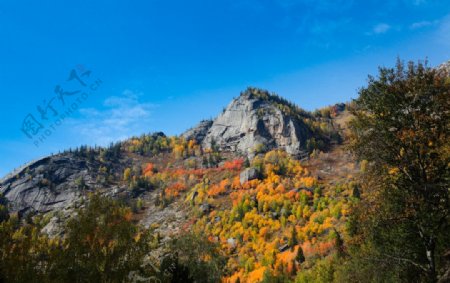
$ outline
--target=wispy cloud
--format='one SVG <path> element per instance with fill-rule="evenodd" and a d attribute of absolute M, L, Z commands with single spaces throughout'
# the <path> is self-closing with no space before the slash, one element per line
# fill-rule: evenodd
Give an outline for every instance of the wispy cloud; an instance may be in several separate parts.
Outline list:
<path fill-rule="evenodd" d="M 133 135 L 138 135 L 149 131 L 151 122 L 151 116 L 152 110 L 158 105 L 140 102 L 141 94 L 126 89 L 121 96 L 112 96 L 106 99 L 103 103 L 104 109 L 100 110 L 92 108 L 88 108 L 80 109 L 81 119 L 72 119 L 72 129 L 90 144 L 105 145 L 111 142 L 125 139 Z"/>
<path fill-rule="evenodd" d="M 437 24 L 440 21 L 434 20 L 436 21 L 421 21 L 413 23 L 408 27 L 413 30 L 420 29 L 426 27 L 432 26 Z"/>
<path fill-rule="evenodd" d="M 375 34 L 383 34 L 387 32 L 391 29 L 391 26 L 388 24 L 384 23 L 380 23 L 376 25 L 373 28 L 372 32 Z"/>

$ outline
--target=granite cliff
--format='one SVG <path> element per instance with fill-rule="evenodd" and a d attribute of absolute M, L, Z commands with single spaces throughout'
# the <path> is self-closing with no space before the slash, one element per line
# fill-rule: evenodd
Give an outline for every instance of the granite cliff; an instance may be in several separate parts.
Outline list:
<path fill-rule="evenodd" d="M 318 122 L 318 118 L 283 99 L 266 91 L 254 88 L 249 88 L 232 101 L 217 118 L 212 121 L 203 121 L 196 127 L 187 131 L 182 135 L 187 139 L 194 139 L 205 148 L 212 148 L 217 146 L 218 150 L 236 152 L 252 157 L 257 152 L 276 148 L 284 150 L 294 157 L 301 157 L 307 153 L 307 141 L 312 138 L 328 142 L 329 138 L 321 134 L 319 130 L 313 126 L 313 122 Z"/>

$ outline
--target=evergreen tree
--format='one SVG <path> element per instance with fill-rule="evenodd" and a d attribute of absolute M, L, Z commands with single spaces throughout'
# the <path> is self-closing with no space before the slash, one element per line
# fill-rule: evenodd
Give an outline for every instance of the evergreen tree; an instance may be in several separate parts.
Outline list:
<path fill-rule="evenodd" d="M 300 245 L 297 251 L 297 254 L 295 258 L 297 262 L 301 263 L 305 262 L 306 259 L 305 258 L 303 250 L 301 246 Z"/>
<path fill-rule="evenodd" d="M 297 233 L 295 227 L 296 226 L 293 226 L 291 232 L 291 236 L 288 241 L 288 244 L 292 252 L 294 250 L 296 245 L 298 244 Z"/>

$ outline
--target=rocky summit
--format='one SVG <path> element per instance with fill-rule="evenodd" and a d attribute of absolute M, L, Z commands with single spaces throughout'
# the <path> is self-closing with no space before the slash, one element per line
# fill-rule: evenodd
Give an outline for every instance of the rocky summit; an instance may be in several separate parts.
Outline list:
<path fill-rule="evenodd" d="M 59 211 L 69 215 L 76 208 L 82 205 L 88 194 L 93 192 L 118 198 L 128 194 L 130 199 L 136 199 L 143 191 L 141 183 L 136 183 L 131 191 L 123 181 L 123 173 L 126 168 L 133 168 L 132 172 L 139 172 L 148 162 L 148 158 L 155 159 L 157 164 L 161 162 L 157 153 L 164 153 L 169 143 L 173 142 L 162 133 L 154 133 L 115 144 L 105 148 L 92 148 L 85 146 L 31 162 L 14 171 L 0 180 L 0 193 L 8 199 L 10 212 L 15 212 L 24 215 Z M 208 156 L 207 164 L 198 157 L 191 157 L 190 162 L 202 164 L 203 169 L 212 166 L 218 166 L 221 161 L 218 157 L 221 153 L 234 158 L 247 157 L 251 160 L 255 155 L 275 149 L 282 149 L 294 158 L 306 157 L 314 148 L 325 149 L 333 139 L 333 123 L 331 118 L 320 114 L 307 112 L 290 102 L 279 96 L 257 88 L 248 88 L 232 101 L 216 119 L 202 121 L 195 127 L 182 134 L 179 142 L 195 141 L 195 145 L 204 150 L 206 155 L 210 152 L 219 153 L 214 161 Z M 258 173 L 253 169 L 242 172 L 242 182 L 254 179 Z M 152 199 L 156 193 L 153 191 L 145 196 Z M 142 220 L 149 225 L 148 219 Z M 182 161 L 180 167 L 186 166 Z M 138 149 L 135 144 L 141 144 Z"/>
<path fill-rule="evenodd" d="M 270 94 L 266 91 L 254 88 L 248 88 L 246 91 L 242 92 L 240 96 L 234 99 L 217 118 L 212 121 L 203 121 L 196 127 L 187 131 L 182 135 L 187 139 L 194 139 L 205 148 L 211 148 L 216 147 L 223 151 L 239 152 L 246 155 L 252 156 L 262 149 L 266 150 L 276 148 L 284 150 L 291 155 L 298 158 L 306 153 L 306 141 L 314 135 L 314 130 L 305 120 L 311 121 L 314 118 L 301 109 L 281 98 L 275 95 Z"/>

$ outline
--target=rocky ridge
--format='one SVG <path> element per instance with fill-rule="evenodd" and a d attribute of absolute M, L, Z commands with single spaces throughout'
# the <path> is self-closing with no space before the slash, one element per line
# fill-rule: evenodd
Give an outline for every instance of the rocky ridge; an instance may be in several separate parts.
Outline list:
<path fill-rule="evenodd" d="M 287 105 L 284 100 L 277 101 L 278 97 L 273 96 L 266 91 L 253 88 L 249 88 L 232 101 L 220 115 L 213 121 L 202 121 L 199 125 L 194 128 L 189 130 L 182 134 L 186 139 L 194 139 L 205 148 L 211 148 L 216 147 L 220 150 L 238 152 L 251 157 L 261 147 L 267 150 L 275 148 L 284 150 L 292 156 L 299 157 L 306 153 L 305 147 L 307 139 L 314 135 L 313 129 L 301 118 L 313 118 L 300 109 L 295 109 L 296 115 L 287 114 L 283 107 L 292 109 L 294 105 Z"/>
<path fill-rule="evenodd" d="M 307 155 L 306 142 L 310 137 L 320 138 L 311 126 L 306 123 L 304 119 L 314 119 L 311 114 L 300 109 L 281 98 L 259 89 L 249 88 L 238 97 L 234 99 L 216 119 L 200 121 L 199 125 L 185 132 L 181 135 L 188 140 L 195 139 L 204 149 L 213 148 L 220 151 L 227 151 L 241 155 L 247 155 L 251 158 L 256 153 L 276 148 L 281 149 L 294 156 L 299 157 Z M 31 162 L 9 174 L 0 180 L 0 193 L 6 197 L 10 204 L 9 210 L 23 215 L 29 212 L 36 213 L 43 213 L 54 211 L 69 210 L 79 205 L 89 192 L 103 192 L 113 196 L 127 192 L 126 188 L 118 182 L 112 182 L 98 181 L 102 175 L 99 168 L 106 165 L 101 161 L 100 151 L 91 152 L 91 157 L 70 152 L 50 156 Z M 142 163 L 141 157 L 135 160 L 123 156 L 123 158 L 114 158 L 106 164 L 111 174 L 120 180 L 124 167 L 132 167 Z"/>

